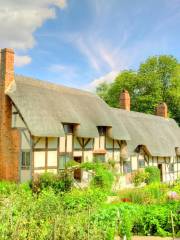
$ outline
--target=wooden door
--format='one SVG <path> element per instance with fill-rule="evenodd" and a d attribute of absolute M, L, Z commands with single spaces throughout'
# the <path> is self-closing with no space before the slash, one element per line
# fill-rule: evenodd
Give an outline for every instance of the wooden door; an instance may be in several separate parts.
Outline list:
<path fill-rule="evenodd" d="M 80 181 L 81 179 L 81 174 L 82 176 L 81 169 L 76 169 L 74 172 L 74 177 L 75 179 Z M 82 161 L 82 157 L 74 157 L 74 161 L 75 161 L 79 163 L 83 162 Z"/>

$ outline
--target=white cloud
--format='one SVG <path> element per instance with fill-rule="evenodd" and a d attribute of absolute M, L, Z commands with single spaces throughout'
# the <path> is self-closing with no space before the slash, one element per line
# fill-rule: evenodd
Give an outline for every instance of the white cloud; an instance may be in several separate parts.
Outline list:
<path fill-rule="evenodd" d="M 68 65 L 58 64 L 54 64 L 50 66 L 49 69 L 51 71 L 56 73 L 60 73 L 64 72 L 69 71 L 71 67 L 67 66 Z"/>
<path fill-rule="evenodd" d="M 109 83 L 113 81 L 119 73 L 123 70 L 128 69 L 132 61 L 133 56 L 130 56 L 130 54 L 127 54 L 127 50 L 120 47 L 114 47 L 103 40 L 98 36 L 98 34 L 93 35 L 91 31 L 91 37 L 89 33 L 83 34 L 84 33 L 78 34 L 72 34 L 65 39 L 67 39 L 71 41 L 79 50 L 84 56 L 87 61 L 88 61 L 92 68 L 94 68 L 98 74 L 98 75 L 102 74 L 102 76 L 94 79 L 93 81 L 81 88 L 89 90 L 94 91 L 99 84 L 105 82 Z M 102 73 L 104 72 L 109 72 L 104 75 Z"/>
<path fill-rule="evenodd" d="M 100 77 L 95 79 L 89 84 L 84 87 L 84 88 L 89 90 L 91 91 L 95 91 L 96 87 L 100 84 L 105 82 L 108 83 L 114 82 L 113 81 L 117 76 L 119 73 L 118 71 L 112 71 L 108 73 L 103 76 Z"/>
<path fill-rule="evenodd" d="M 80 32 L 82 33 L 73 33 L 69 34 L 66 36 L 66 40 L 71 42 L 80 52 L 85 58 L 88 63 L 89 63 L 91 67 L 99 73 L 110 71 L 119 71 L 128 67 L 130 62 L 130 57 L 126 55 L 124 49 L 120 48 L 119 46 L 115 47 L 111 45 L 99 36 L 98 37 L 98 33 L 94 33 L 94 34 L 90 31 L 89 33 L 85 32 L 86 33 Z"/>
<path fill-rule="evenodd" d="M 77 71 L 75 68 L 75 67 L 69 65 L 57 64 L 52 64 L 49 68 L 48 70 L 54 73 L 60 77 L 58 78 L 63 78 L 63 79 L 68 81 L 69 82 L 70 82 L 78 76 Z"/>
<path fill-rule="evenodd" d="M 17 50 L 26 50 L 30 48 L 34 47 L 35 43 L 36 43 L 33 34 L 47 19 L 52 19 L 56 17 L 56 8 L 65 8 L 67 4 L 66 0 L 28 0 L 24 1 L 20 0 L 0 0 L 0 48 L 8 47 L 10 48 L 14 48 Z M 28 62 L 27 58 L 25 59 L 26 63 Z"/>
<path fill-rule="evenodd" d="M 120 66 L 125 64 L 119 59 L 118 59 L 115 53 L 113 53 L 113 51 L 104 46 L 103 46 L 102 42 L 98 47 L 99 53 L 102 60 L 104 60 L 105 63 L 112 69 L 117 69 L 123 66 Z"/>
<path fill-rule="evenodd" d="M 72 39 L 75 37 L 74 41 L 72 40 L 76 45 L 80 51 L 87 59 L 91 65 L 95 70 L 100 71 L 100 66 L 101 68 L 99 61 L 98 56 L 97 58 L 97 53 L 95 53 L 95 49 L 93 50 L 92 46 L 86 44 L 83 38 L 79 36 L 79 37 L 76 38 L 75 36 L 72 36 Z"/>
<path fill-rule="evenodd" d="M 23 55 L 20 56 L 16 54 L 15 55 L 15 66 L 19 67 L 29 64 L 31 61 L 31 57 L 30 57 L 26 55 L 22 56 Z"/>

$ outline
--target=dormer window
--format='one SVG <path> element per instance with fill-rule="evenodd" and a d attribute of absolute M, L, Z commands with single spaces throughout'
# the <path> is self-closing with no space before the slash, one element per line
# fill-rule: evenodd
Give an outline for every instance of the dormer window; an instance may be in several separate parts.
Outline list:
<path fill-rule="evenodd" d="M 138 145 L 135 151 L 138 153 L 138 168 L 144 168 L 145 166 L 145 154 L 144 147 L 142 145 Z"/>
<path fill-rule="evenodd" d="M 105 136 L 106 134 L 106 127 L 104 126 L 98 126 L 98 131 L 100 136 Z"/>
<path fill-rule="evenodd" d="M 65 134 L 72 134 L 73 132 L 73 126 L 70 124 L 65 124 L 63 125 Z"/>

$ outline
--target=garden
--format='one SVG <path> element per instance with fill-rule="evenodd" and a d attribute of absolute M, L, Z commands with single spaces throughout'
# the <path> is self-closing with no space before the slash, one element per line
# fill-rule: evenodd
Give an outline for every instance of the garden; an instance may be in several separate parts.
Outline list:
<path fill-rule="evenodd" d="M 180 193 L 180 181 L 176 180 L 171 186 L 159 182 L 158 172 L 151 167 L 143 172 L 136 172 L 133 178 L 134 188 L 112 191 L 112 187 L 114 178 L 112 173 L 107 165 L 98 163 L 93 164 L 83 164 L 82 167 L 95 173 L 88 187 L 81 189 L 73 187 L 71 176 L 66 172 L 62 174 L 54 175 L 50 173 L 46 173 L 40 176 L 30 183 L 22 184 L 18 184 L 6 182 L 0 182 L 0 240 L 7 240 L 86 240 L 113 240 L 118 237 L 119 238 L 130 240 L 133 235 L 140 236 L 173 236 L 180 237 L 180 206 L 178 196 Z M 177 193 L 175 198 L 169 193 Z"/>

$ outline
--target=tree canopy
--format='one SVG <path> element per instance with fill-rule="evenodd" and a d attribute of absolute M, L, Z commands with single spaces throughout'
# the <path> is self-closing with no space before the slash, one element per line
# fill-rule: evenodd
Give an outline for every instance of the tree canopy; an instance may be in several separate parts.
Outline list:
<path fill-rule="evenodd" d="M 139 69 L 136 71 L 128 70 L 121 72 L 111 84 L 103 83 L 98 86 L 96 90 L 97 94 L 107 102 L 110 106 L 115 107 L 119 107 L 119 96 L 123 89 L 125 89 L 129 91 L 131 98 L 131 110 L 136 111 L 154 114 L 156 108 L 159 102 L 166 102 L 168 106 L 169 113 L 169 117 L 174 118 L 180 125 L 180 65 L 177 60 L 177 59 L 172 56 L 166 55 L 157 56 L 149 57 L 144 63 L 140 64 Z"/>

